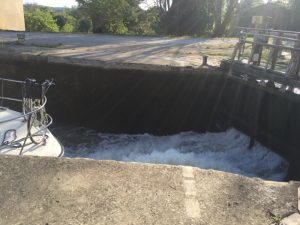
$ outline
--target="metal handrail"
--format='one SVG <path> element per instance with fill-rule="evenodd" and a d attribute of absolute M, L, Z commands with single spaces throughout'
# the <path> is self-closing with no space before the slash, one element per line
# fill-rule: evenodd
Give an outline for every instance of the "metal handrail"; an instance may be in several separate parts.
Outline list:
<path fill-rule="evenodd" d="M 24 97 L 24 91 L 22 94 L 22 99 L 7 97 L 9 96 L 4 96 L 4 87 L 3 82 L 7 82 L 25 85 L 26 83 L 25 81 L 21 81 L 3 78 L 0 78 L 0 82 L 2 82 L 2 96 L 0 96 L 0 100 L 7 100 L 15 102 L 21 102 L 23 107 L 23 113 L 20 113 L 20 115 L 6 120 L 0 121 L 0 124 L 9 123 L 7 122 L 15 121 L 23 117 L 27 123 L 27 133 L 26 137 L 23 137 L 19 139 L 10 141 L 9 143 L 4 143 L 5 135 L 4 137 L 2 145 L 0 145 L 0 149 L 3 149 L 8 146 L 11 147 L 20 147 L 21 149 L 19 154 L 21 155 L 25 146 L 27 146 L 26 142 L 28 139 L 32 140 L 30 144 L 34 143 L 35 144 L 40 144 L 41 141 L 45 141 L 47 139 L 46 130 L 52 123 L 53 121 L 52 117 L 45 112 L 44 113 L 46 123 L 41 122 L 42 126 L 37 129 L 34 133 L 31 133 L 32 126 L 34 122 L 31 119 L 33 114 L 38 112 L 44 110 L 47 103 L 47 98 L 45 94 L 52 83 L 47 87 L 47 86 L 42 85 L 41 94 L 41 99 L 39 99 L 41 104 L 35 107 L 30 107 L 30 112 L 26 112 L 24 109 L 24 105 L 26 100 L 31 98 Z M 42 139 L 39 141 L 35 141 L 33 138 L 37 136 L 41 136 L 42 133 Z M 29 122 L 33 122 L 32 124 Z"/>
<path fill-rule="evenodd" d="M 5 97 L 1 97 L 0 95 L 0 99 L 13 101 L 22 102 L 24 101 L 22 100 L 13 98 Z"/>
<path fill-rule="evenodd" d="M 1 81 L 6 81 L 16 83 L 25 84 L 26 82 L 25 81 L 21 81 L 15 80 L 4 78 L 0 78 Z"/>
<path fill-rule="evenodd" d="M 45 95 L 44 97 L 44 101 L 43 101 L 44 103 L 39 107 L 32 111 L 27 113 L 23 113 L 23 114 L 17 117 L 9 119 L 4 121 L 0 121 L 0 124 L 8 122 L 22 118 L 24 118 L 24 117 L 32 115 L 32 114 L 41 110 L 44 108 L 47 102 L 47 99 Z M 3 99 L 1 96 L 0 99 Z"/>
<path fill-rule="evenodd" d="M 254 68 L 263 71 L 261 76 L 265 76 L 266 73 L 273 73 L 270 81 L 282 80 L 281 78 L 287 80 L 291 79 L 294 82 L 286 81 L 279 82 L 282 84 L 288 85 L 290 88 L 295 87 L 299 87 L 299 83 L 295 80 L 299 80 L 300 74 L 300 32 L 266 29 L 257 28 L 237 27 L 240 31 L 239 40 L 235 47 L 231 60 L 232 60 L 230 71 L 232 71 L 233 65 L 235 62 L 236 56 L 238 61 L 244 58 L 246 44 L 252 45 L 249 56 L 247 52 L 248 61 L 241 61 L 241 63 L 246 65 L 246 71 L 242 72 L 247 74 L 250 70 L 250 64 Z M 288 58 L 284 62 L 284 66 L 279 65 L 279 58 L 282 52 L 288 52 Z M 267 54 L 267 59 L 264 59 L 264 54 Z M 278 74 L 282 77 L 278 77 L 274 74 Z M 255 74 L 248 74 L 255 77 Z M 265 52 L 267 48 L 269 52 Z M 253 37 L 253 40 L 249 39 Z"/>
<path fill-rule="evenodd" d="M 300 32 L 293 31 L 279 30 L 269 29 L 257 28 L 241 27 L 237 27 L 238 30 L 251 30 L 258 31 L 273 32 L 282 33 L 289 34 L 300 35 Z"/>
<path fill-rule="evenodd" d="M 242 42 L 250 44 L 253 44 L 262 45 L 266 47 L 277 47 L 275 48 L 287 50 L 300 52 L 300 48 L 296 48 L 284 46 L 280 45 L 270 44 L 262 42 L 248 41 L 242 41 Z"/>
<path fill-rule="evenodd" d="M 263 37 L 267 37 L 277 39 L 289 41 L 296 42 L 300 42 L 300 40 L 299 39 L 291 38 L 283 36 L 279 36 L 273 35 L 264 34 L 248 33 L 242 33 L 248 36 L 249 35 L 253 35 L 251 36 L 258 35 Z"/>

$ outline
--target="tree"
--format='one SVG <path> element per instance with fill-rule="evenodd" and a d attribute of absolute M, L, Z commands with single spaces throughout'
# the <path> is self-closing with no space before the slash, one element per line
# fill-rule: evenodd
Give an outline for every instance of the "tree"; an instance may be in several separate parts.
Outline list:
<path fill-rule="evenodd" d="M 91 30 L 92 24 L 91 20 L 86 18 L 81 18 L 78 23 L 77 30 L 77 31 L 82 32 L 88 33 Z"/>
<path fill-rule="evenodd" d="M 137 10 L 135 15 L 129 20 L 128 21 L 128 26 L 129 32 L 130 34 L 139 35 L 154 35 L 158 33 L 159 31 L 159 20 L 160 22 L 159 13 L 159 9 L 156 7 L 152 7 L 146 10 L 139 9 Z"/>
<path fill-rule="evenodd" d="M 75 18 L 74 18 L 65 12 L 61 13 L 59 13 L 54 16 L 55 21 L 58 26 L 60 30 L 60 31 L 65 32 L 73 32 L 75 28 L 75 22 L 76 24 Z"/>
<path fill-rule="evenodd" d="M 264 4 L 264 1 L 262 0 L 241 0 L 241 1 L 239 5 L 240 10 L 243 12 L 244 12 L 254 7 Z"/>
<path fill-rule="evenodd" d="M 52 11 L 49 9 L 48 8 L 44 9 L 35 8 L 33 11 L 29 12 L 25 12 L 25 18 L 26 30 L 28 31 L 32 31 L 51 32 L 58 32 L 59 30 L 59 28 L 55 22 L 55 21 L 52 16 Z"/>
<path fill-rule="evenodd" d="M 54 19 L 60 30 L 61 29 L 62 29 L 65 25 L 67 22 L 67 20 L 65 16 L 60 14 L 57 15 L 56 16 L 55 14 Z"/>
<path fill-rule="evenodd" d="M 128 32 L 128 21 L 130 17 L 138 5 L 141 0 L 75 0 L 79 3 L 79 8 L 83 11 L 86 16 L 91 18 L 93 25 L 93 32 L 108 32 L 118 34 L 124 34 Z"/>
<path fill-rule="evenodd" d="M 231 25 L 233 29 L 237 26 L 249 26 L 249 18 L 250 20 L 253 19 L 249 17 L 248 12 L 253 8 L 264 4 L 264 1 L 262 0 L 241 0 L 239 4 L 236 12 L 236 16 L 232 20 L 232 25 Z"/>
<path fill-rule="evenodd" d="M 171 0 L 155 0 L 154 2 L 156 7 L 157 7 L 161 10 L 159 11 L 166 12 L 171 8 L 173 1 Z"/>
<path fill-rule="evenodd" d="M 206 33 L 210 30 L 212 26 L 213 20 L 212 14 L 210 13 L 209 0 L 173 0 L 172 5 L 164 15 L 163 20 L 166 31 L 167 34 L 178 35 L 197 35 Z"/>
<path fill-rule="evenodd" d="M 238 4 L 239 1 L 237 0 L 214 0 L 214 5 L 215 3 L 214 10 L 214 31 L 213 36 L 220 36 L 224 35 L 226 30 L 231 22 L 232 19 L 234 14 L 236 13 L 236 11 Z"/>
<path fill-rule="evenodd" d="M 296 31 L 300 31 L 300 1 L 298 0 L 290 0 L 291 10 L 292 11 L 291 16 L 291 29 Z"/>
<path fill-rule="evenodd" d="M 56 23 L 60 30 L 60 31 L 65 32 L 73 32 L 75 30 L 76 20 L 73 16 L 71 16 L 67 11 L 63 11 L 65 12 L 55 14 L 53 17 Z"/>
<path fill-rule="evenodd" d="M 288 5 L 289 4 L 289 0 L 268 0 L 268 3 L 275 3 L 284 5 Z"/>

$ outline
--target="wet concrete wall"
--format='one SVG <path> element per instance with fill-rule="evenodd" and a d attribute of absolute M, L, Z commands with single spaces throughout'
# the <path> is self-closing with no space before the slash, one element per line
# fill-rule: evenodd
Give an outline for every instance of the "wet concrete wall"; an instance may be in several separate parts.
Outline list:
<path fill-rule="evenodd" d="M 289 177 L 300 180 L 300 167 L 299 163 L 300 157 L 300 140 L 299 136 L 300 130 L 300 104 L 299 97 L 295 95 L 284 95 L 276 91 L 245 82 L 237 78 L 227 76 L 217 71 L 206 70 L 181 72 L 177 71 L 169 72 L 156 72 L 133 70 L 109 70 L 93 67 L 85 67 L 60 64 L 50 64 L 46 62 L 18 61 L 9 59 L 0 59 L 0 74 L 11 74 L 13 78 L 22 79 L 26 77 L 34 77 L 40 80 L 47 78 L 54 78 L 57 85 L 48 93 L 48 110 L 58 122 L 80 125 L 96 129 L 101 132 L 122 133 L 148 133 L 163 135 L 186 131 L 204 132 L 209 131 L 217 132 L 233 126 L 281 154 L 291 162 Z"/>
<path fill-rule="evenodd" d="M 222 82 L 218 76 L 209 74 L 207 70 L 201 74 L 196 73 L 160 72 L 152 72 L 133 70 L 107 70 L 99 68 L 72 66 L 60 64 L 48 64 L 43 62 L 35 63 L 5 60 L 0 60 L 0 74 L 11 74 L 13 78 L 22 79 L 26 77 L 34 77 L 40 80 L 54 78 L 56 85 L 47 95 L 49 100 L 48 109 L 57 121 L 87 126 L 104 132 L 121 133 L 150 133 L 162 135 L 188 130 L 206 131 L 213 119 L 208 117 L 213 109 L 216 96 L 215 89 L 220 86 Z"/>
<path fill-rule="evenodd" d="M 20 31 L 24 31 L 25 29 L 24 15 L 23 6 L 23 0 L 1 0 L 0 3 L 0 30 L 7 30 Z"/>
<path fill-rule="evenodd" d="M 276 90 L 258 86 L 257 84 L 246 82 L 238 78 L 230 78 L 222 85 L 224 87 L 220 93 L 220 104 L 216 111 L 216 116 L 222 119 L 227 126 L 233 126 L 247 134 L 255 140 L 259 141 L 264 145 L 270 148 L 288 159 L 290 163 L 290 178 L 300 179 L 300 141 L 299 137 L 300 125 L 300 96 L 288 93 L 283 94 Z"/>

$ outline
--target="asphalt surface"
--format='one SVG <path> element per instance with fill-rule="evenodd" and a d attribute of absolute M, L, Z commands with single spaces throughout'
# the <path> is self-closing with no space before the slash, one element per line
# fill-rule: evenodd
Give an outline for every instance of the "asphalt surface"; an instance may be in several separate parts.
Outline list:
<path fill-rule="evenodd" d="M 196 68 L 202 65 L 202 57 L 206 55 L 210 56 L 208 62 L 211 66 L 218 66 L 221 60 L 229 58 L 238 39 L 219 38 L 211 39 L 183 37 L 179 38 L 159 37 L 116 36 L 110 35 L 84 34 L 43 33 L 26 33 L 26 42 L 22 45 L 17 45 L 13 43 L 17 41 L 16 32 L 0 32 L 0 53 L 22 54 L 53 57 L 73 60 L 103 62 L 116 64 L 121 63 L 147 65 L 158 65 L 184 67 L 191 67 Z"/>

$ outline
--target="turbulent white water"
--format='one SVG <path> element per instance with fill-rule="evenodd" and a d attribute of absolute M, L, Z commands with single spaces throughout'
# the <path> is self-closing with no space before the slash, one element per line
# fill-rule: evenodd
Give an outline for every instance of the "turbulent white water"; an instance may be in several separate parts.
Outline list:
<path fill-rule="evenodd" d="M 258 177 L 269 180 L 281 181 L 287 176 L 288 164 L 286 160 L 258 143 L 251 149 L 248 148 L 250 138 L 234 129 L 229 129 L 228 131 L 220 133 L 208 133 L 202 134 L 191 132 L 186 132 L 169 136 L 153 136 L 148 134 L 136 135 L 130 135 L 122 134 L 118 135 L 98 133 L 81 128 L 66 131 L 62 129 L 53 130 L 65 146 L 65 156 L 70 157 L 84 157 L 99 160 L 113 160 L 129 162 L 137 162 L 167 164 L 178 165 L 188 165 L 208 169 L 213 169 L 245 175 L 251 177 Z"/>

